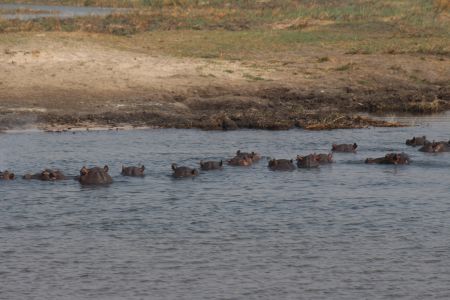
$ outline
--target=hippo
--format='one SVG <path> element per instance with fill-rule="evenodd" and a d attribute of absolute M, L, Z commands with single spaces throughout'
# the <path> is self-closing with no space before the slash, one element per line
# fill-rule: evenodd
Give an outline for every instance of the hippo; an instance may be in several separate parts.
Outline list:
<path fill-rule="evenodd" d="M 248 166 L 252 165 L 253 161 L 250 157 L 245 155 L 243 156 L 238 155 L 233 158 L 227 161 L 229 165 L 234 166 Z"/>
<path fill-rule="evenodd" d="M 65 180 L 66 178 L 64 174 L 60 171 L 58 170 L 46 169 L 42 171 L 43 172 L 32 174 L 26 174 L 21 178 L 28 180 L 35 180 L 48 181 Z"/>
<path fill-rule="evenodd" d="M 181 178 L 194 177 L 199 175 L 199 173 L 197 169 L 194 169 L 187 167 L 184 166 L 178 167 L 177 164 L 172 164 L 173 176 L 173 177 L 177 178 Z"/>
<path fill-rule="evenodd" d="M 297 166 L 300 168 L 315 168 L 319 167 L 320 164 L 315 154 L 309 154 L 311 155 L 303 156 L 298 155 L 297 158 Z"/>
<path fill-rule="evenodd" d="M 218 170 L 223 168 L 223 162 L 222 160 L 220 161 L 209 161 L 203 162 L 205 161 L 200 161 L 200 164 L 201 170 L 207 171 L 210 170 Z"/>
<path fill-rule="evenodd" d="M 354 144 L 333 144 L 332 147 L 331 151 L 335 152 L 352 153 L 356 153 L 356 150 L 358 146 L 355 142 Z"/>
<path fill-rule="evenodd" d="M 83 185 L 96 185 L 111 184 L 113 180 L 112 179 L 110 175 L 108 174 L 109 168 L 106 164 L 103 168 L 98 167 L 88 168 L 87 169 L 84 165 L 80 171 L 80 175 L 77 178 L 79 182 Z"/>
<path fill-rule="evenodd" d="M 367 158 L 365 161 L 366 164 L 388 164 L 403 165 L 408 164 L 410 163 L 410 159 L 408 155 L 404 153 L 389 153 L 384 156 L 385 157 L 375 158 Z"/>
<path fill-rule="evenodd" d="M 324 154 L 316 154 L 314 153 L 316 159 L 319 163 L 320 164 L 326 164 L 333 163 L 333 155 L 332 153 Z"/>
<path fill-rule="evenodd" d="M 406 141 L 406 145 L 415 147 L 418 146 L 422 146 L 431 143 L 431 142 L 426 139 L 426 136 L 421 136 L 423 137 L 414 137 L 411 139 L 407 139 Z"/>
<path fill-rule="evenodd" d="M 268 168 L 273 171 L 291 171 L 295 170 L 295 165 L 293 164 L 293 160 L 283 159 L 271 159 L 268 164 Z"/>
<path fill-rule="evenodd" d="M 236 157 L 237 156 L 245 157 L 244 156 L 251 158 L 252 162 L 258 162 L 261 158 L 260 154 L 259 154 L 255 152 L 248 153 L 246 152 L 241 152 L 239 149 L 236 153 Z"/>
<path fill-rule="evenodd" d="M 422 146 L 422 147 L 418 150 L 422 152 L 433 153 L 450 152 L 450 145 L 449 143 L 445 141 L 435 142 L 434 141 L 431 143 L 429 143 Z"/>
<path fill-rule="evenodd" d="M 141 177 L 145 176 L 144 172 L 145 168 L 143 165 L 139 167 L 132 166 L 126 167 L 127 166 L 122 166 L 121 176 Z"/>
<path fill-rule="evenodd" d="M 0 170 L 0 180 L 14 180 L 15 178 L 15 174 L 11 172 L 10 172 L 7 170 L 6 170 L 2 172 Z"/>

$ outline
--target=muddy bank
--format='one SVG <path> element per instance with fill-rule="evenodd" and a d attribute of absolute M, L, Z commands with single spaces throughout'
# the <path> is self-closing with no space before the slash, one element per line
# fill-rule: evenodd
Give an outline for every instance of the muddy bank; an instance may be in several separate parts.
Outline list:
<path fill-rule="evenodd" d="M 30 109 L 4 108 L 0 110 L 0 127 L 4 129 L 33 128 L 48 130 L 59 130 L 75 127 L 103 127 L 112 128 L 125 126 L 138 127 L 175 128 L 197 128 L 207 130 L 231 130 L 243 128 L 277 130 L 284 130 L 296 127 L 313 130 L 348 128 L 361 128 L 371 126 L 402 126 L 402 124 L 382 121 L 362 116 L 366 113 L 430 113 L 443 111 L 450 108 L 450 90 L 442 87 L 422 90 L 407 90 L 398 88 L 394 91 L 387 89 L 375 91 L 354 91 L 349 87 L 335 94 L 274 87 L 265 87 L 251 93 L 242 89 L 232 91 L 216 88 L 198 90 L 193 94 L 179 94 L 155 93 L 147 99 L 126 99 L 127 105 L 121 105 L 126 95 L 107 98 L 109 105 L 99 106 L 92 103 L 85 106 L 65 105 L 63 100 L 60 109 L 56 103 L 50 109 Z"/>
<path fill-rule="evenodd" d="M 236 61 L 169 56 L 159 52 L 121 47 L 102 41 L 103 37 L 83 34 L 40 33 L 6 35 L 0 46 L 0 127 L 4 129 L 26 128 L 61 129 L 72 127 L 99 127 L 135 126 L 172 128 L 198 128 L 208 130 L 229 130 L 244 128 L 283 130 L 295 127 L 311 129 L 359 128 L 369 126 L 401 126 L 360 116 L 367 114 L 413 113 L 418 114 L 441 112 L 450 109 L 450 60 L 437 55 L 383 55 L 349 54 L 345 51 L 306 47 L 299 53 L 287 53 L 269 60 L 256 57 L 247 61 Z"/>

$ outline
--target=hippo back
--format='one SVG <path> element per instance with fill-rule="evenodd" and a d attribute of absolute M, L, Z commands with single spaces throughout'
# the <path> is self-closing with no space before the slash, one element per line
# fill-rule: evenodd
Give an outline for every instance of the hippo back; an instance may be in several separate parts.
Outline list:
<path fill-rule="evenodd" d="M 335 152 L 353 153 L 355 153 L 358 146 L 355 142 L 354 144 L 333 144 L 332 147 L 332 151 Z"/>
<path fill-rule="evenodd" d="M 315 157 L 317 161 L 321 164 L 325 164 L 332 163 L 333 161 L 333 157 L 332 153 L 327 153 L 329 154 L 315 154 Z"/>
<path fill-rule="evenodd" d="M 30 179 L 45 181 L 65 180 L 66 178 L 64 174 L 59 170 L 47 169 L 45 169 L 45 170 L 39 173 L 31 174 L 25 174 L 22 179 L 32 180 Z"/>
<path fill-rule="evenodd" d="M 269 161 L 268 166 L 270 170 L 275 171 L 290 171 L 295 170 L 295 167 L 293 163 L 293 160 L 283 159 L 273 159 Z"/>
<path fill-rule="evenodd" d="M 228 164 L 232 166 L 250 166 L 253 162 L 254 161 L 250 158 L 251 157 L 238 155 L 233 158 L 229 160 L 228 159 Z"/>
<path fill-rule="evenodd" d="M 426 144 L 430 143 L 426 138 L 426 136 L 421 136 L 423 137 L 414 137 L 411 139 L 407 139 L 406 141 L 406 145 L 413 146 L 422 146 Z"/>
<path fill-rule="evenodd" d="M 319 167 L 319 163 L 315 155 L 313 154 L 309 154 L 311 155 L 303 156 L 297 156 L 297 166 L 300 168 L 315 168 Z"/>
<path fill-rule="evenodd" d="M 173 173 L 173 177 L 177 178 L 181 178 L 194 177 L 198 175 L 199 174 L 197 169 L 193 169 L 188 167 L 183 166 L 179 167 L 175 164 L 173 164 L 172 167 Z"/>
<path fill-rule="evenodd" d="M 133 166 L 128 167 L 124 166 L 122 166 L 122 168 L 121 175 L 126 176 L 138 177 L 142 177 L 146 175 L 144 173 L 145 167 L 143 166 L 139 167 Z"/>
<path fill-rule="evenodd" d="M 109 169 L 108 166 L 103 167 L 105 168 L 95 167 L 89 169 L 85 167 L 83 167 L 80 171 L 80 175 L 78 178 L 79 182 L 84 185 L 95 185 L 108 184 L 112 183 L 112 179 L 110 175 L 108 173 Z"/>
<path fill-rule="evenodd" d="M 222 169 L 223 165 L 223 161 L 222 160 L 220 161 L 205 161 L 207 162 L 200 161 L 200 165 L 201 169 L 206 171 L 209 170 L 215 170 Z"/>

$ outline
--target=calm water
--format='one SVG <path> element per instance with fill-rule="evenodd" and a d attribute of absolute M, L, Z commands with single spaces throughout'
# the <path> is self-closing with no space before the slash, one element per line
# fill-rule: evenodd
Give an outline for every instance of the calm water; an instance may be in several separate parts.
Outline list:
<path fill-rule="evenodd" d="M 0 9 L 10 10 L 25 9 L 39 11 L 35 13 L 30 13 L 0 14 L 0 16 L 6 19 L 16 19 L 27 20 L 45 17 L 72 18 L 70 17 L 97 16 L 105 16 L 111 14 L 115 12 L 123 12 L 128 10 L 126 9 L 115 8 L 95 7 L 87 7 L 65 6 L 43 5 L 21 4 L 10 4 L 0 3 Z"/>
<path fill-rule="evenodd" d="M 450 139 L 450 124 L 448 116 L 417 120 L 418 125 L 411 128 L 346 130 L 311 132 L 296 130 L 281 132 L 258 131 L 210 132 L 191 130 L 157 130 L 67 133 L 62 134 L 22 133 L 0 135 L 0 169 L 10 168 L 19 174 L 47 167 L 57 167 L 74 176 L 83 165 L 109 164 L 115 183 L 109 187 L 83 188 L 76 181 L 54 182 L 0 182 L 0 299 L 439 299 L 450 299 L 450 184 L 450 154 L 430 155 L 405 146 L 403 142 L 414 134 L 425 134 L 432 139 Z M 196 179 L 174 180 L 169 175 L 171 162 L 195 166 L 200 159 L 229 158 L 238 149 L 260 151 L 263 155 L 287 158 L 317 150 L 328 151 L 332 142 L 355 142 L 360 145 L 359 154 L 335 155 L 336 164 L 316 170 L 300 170 L 285 173 L 268 171 L 265 160 L 250 168 L 226 168 L 222 171 L 203 173 Z M 384 155 L 387 151 L 407 151 L 415 162 L 409 166 L 369 166 L 362 163 L 364 158 Z M 119 177 L 121 163 L 145 164 L 148 176 L 143 179 Z"/>

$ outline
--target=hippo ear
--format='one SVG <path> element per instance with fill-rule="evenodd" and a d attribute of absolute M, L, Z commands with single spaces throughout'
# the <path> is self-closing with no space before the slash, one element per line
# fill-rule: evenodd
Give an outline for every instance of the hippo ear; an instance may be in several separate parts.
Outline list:
<path fill-rule="evenodd" d="M 290 162 L 293 163 L 293 159 L 291 159 Z"/>
<path fill-rule="evenodd" d="M 353 149 L 356 149 L 358 146 L 355 142 L 353 145 Z"/>
<path fill-rule="evenodd" d="M 80 175 L 84 175 L 88 173 L 88 171 L 86 167 L 84 165 L 80 171 Z"/>
<path fill-rule="evenodd" d="M 172 170 L 175 170 L 177 168 L 177 164 L 173 163 L 171 166 Z"/>
<path fill-rule="evenodd" d="M 194 168 L 191 172 L 191 174 L 195 175 L 197 172 L 196 168 L 195 170 Z"/>
<path fill-rule="evenodd" d="M 201 165 L 199 166 L 203 166 L 203 160 L 201 160 L 199 164 Z"/>
<path fill-rule="evenodd" d="M 241 151 L 239 150 L 237 150 L 236 155 L 240 155 Z"/>
<path fill-rule="evenodd" d="M 13 173 L 9 173 L 9 179 L 13 180 L 15 178 L 15 174 Z"/>
<path fill-rule="evenodd" d="M 145 166 L 143 164 L 141 167 L 142 172 L 143 171 L 145 170 Z"/>
<path fill-rule="evenodd" d="M 108 165 L 106 165 L 104 166 L 104 170 L 107 174 L 109 170 L 109 169 Z"/>
<path fill-rule="evenodd" d="M 125 169 L 125 166 L 123 164 L 122 166 L 122 171 L 126 170 Z"/>
<path fill-rule="evenodd" d="M 221 160 L 219 164 L 219 166 L 223 166 L 223 160 Z"/>

